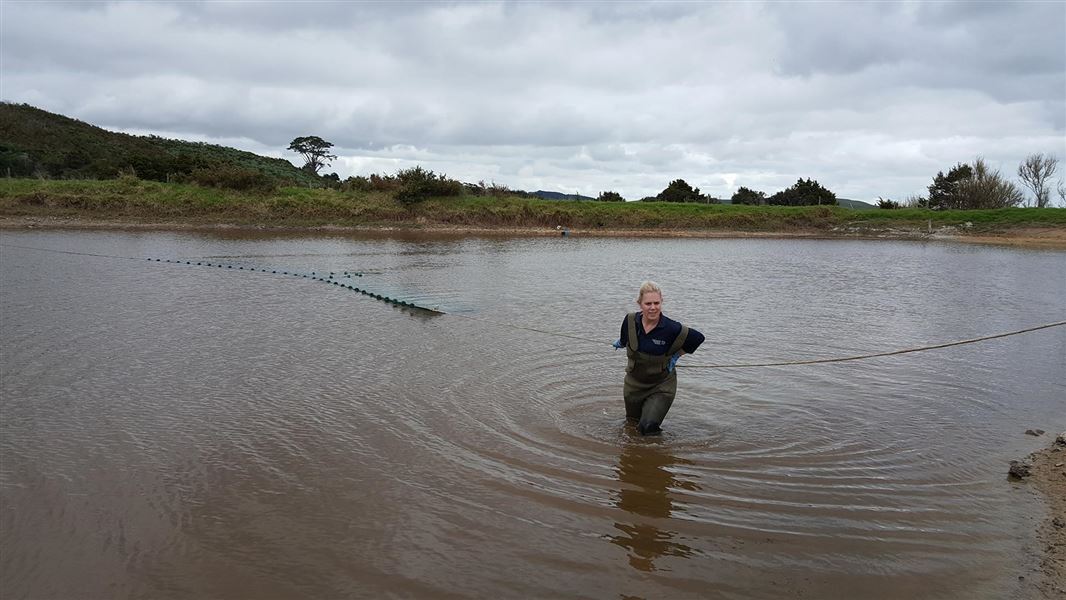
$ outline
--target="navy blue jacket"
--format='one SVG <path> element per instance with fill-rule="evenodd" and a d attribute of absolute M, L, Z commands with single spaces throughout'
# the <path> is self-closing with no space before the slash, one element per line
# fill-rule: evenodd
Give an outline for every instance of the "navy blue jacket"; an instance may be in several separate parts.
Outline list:
<path fill-rule="evenodd" d="M 636 325 L 638 341 L 638 351 L 653 355 L 664 355 L 677 338 L 681 331 L 682 325 L 660 313 L 659 322 L 651 332 L 645 334 L 642 322 L 642 315 L 638 312 L 636 320 Z M 697 330 L 690 327 L 688 335 L 682 349 L 687 355 L 692 353 L 705 341 L 705 336 Z M 626 347 L 628 343 L 628 329 L 625 318 L 623 319 L 620 336 L 622 347 Z"/>

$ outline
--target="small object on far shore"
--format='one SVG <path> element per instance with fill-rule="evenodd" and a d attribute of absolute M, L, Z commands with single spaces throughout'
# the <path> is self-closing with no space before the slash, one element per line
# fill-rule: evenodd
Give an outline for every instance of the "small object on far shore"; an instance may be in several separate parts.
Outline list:
<path fill-rule="evenodd" d="M 1025 434 L 1033 436 L 1038 436 L 1042 435 L 1046 432 L 1045 431 L 1040 429 L 1026 429 Z"/>
<path fill-rule="evenodd" d="M 1055 443 L 1062 446 L 1066 446 L 1066 432 L 1063 432 L 1056 437 Z"/>
<path fill-rule="evenodd" d="M 1022 479 L 1031 475 L 1031 465 L 1024 462 L 1011 460 L 1008 475 L 1013 478 Z"/>

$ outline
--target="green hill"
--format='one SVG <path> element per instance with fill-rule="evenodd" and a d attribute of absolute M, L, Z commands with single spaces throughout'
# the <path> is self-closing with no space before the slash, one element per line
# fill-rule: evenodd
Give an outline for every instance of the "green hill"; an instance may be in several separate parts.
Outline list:
<path fill-rule="evenodd" d="M 588 201 L 593 201 L 595 198 L 578 194 L 568 194 L 560 192 L 539 190 L 534 192 L 528 193 L 529 195 L 548 200 L 565 200 Z"/>
<path fill-rule="evenodd" d="M 863 201 L 849 199 L 839 198 L 837 200 L 837 205 L 847 208 L 860 210 L 875 209 L 878 207 L 877 206 Z"/>
<path fill-rule="evenodd" d="M 156 136 L 138 136 L 108 131 L 81 121 L 49 112 L 24 104 L 0 103 L 0 175 L 62 179 L 109 179 L 131 171 L 142 179 L 160 181 L 179 179 L 196 171 L 235 169 L 257 173 L 276 183 L 308 184 L 321 181 L 318 177 L 296 167 L 287 160 L 267 157 L 218 145 L 161 138 Z"/>

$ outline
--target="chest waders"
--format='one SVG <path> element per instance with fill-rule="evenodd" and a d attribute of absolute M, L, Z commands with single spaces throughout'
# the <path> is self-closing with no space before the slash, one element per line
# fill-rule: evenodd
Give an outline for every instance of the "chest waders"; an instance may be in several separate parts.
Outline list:
<path fill-rule="evenodd" d="M 664 356 L 658 356 L 639 351 L 636 318 L 637 313 L 630 313 L 627 317 L 628 336 L 627 355 L 628 359 L 623 389 L 627 420 L 638 421 L 637 429 L 643 436 L 661 432 L 660 426 L 673 402 L 676 393 L 677 379 L 676 370 L 668 372 L 668 364 L 672 356 L 681 350 L 689 331 L 688 326 L 683 326 L 680 333 Z"/>

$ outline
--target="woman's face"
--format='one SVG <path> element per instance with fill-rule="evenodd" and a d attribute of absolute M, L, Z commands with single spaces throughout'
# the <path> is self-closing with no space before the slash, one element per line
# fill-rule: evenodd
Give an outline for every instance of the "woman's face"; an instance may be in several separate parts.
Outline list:
<path fill-rule="evenodd" d="M 662 301 L 661 294 L 657 292 L 646 292 L 638 303 L 640 307 L 643 316 L 652 321 L 657 320 L 660 314 Z"/>

